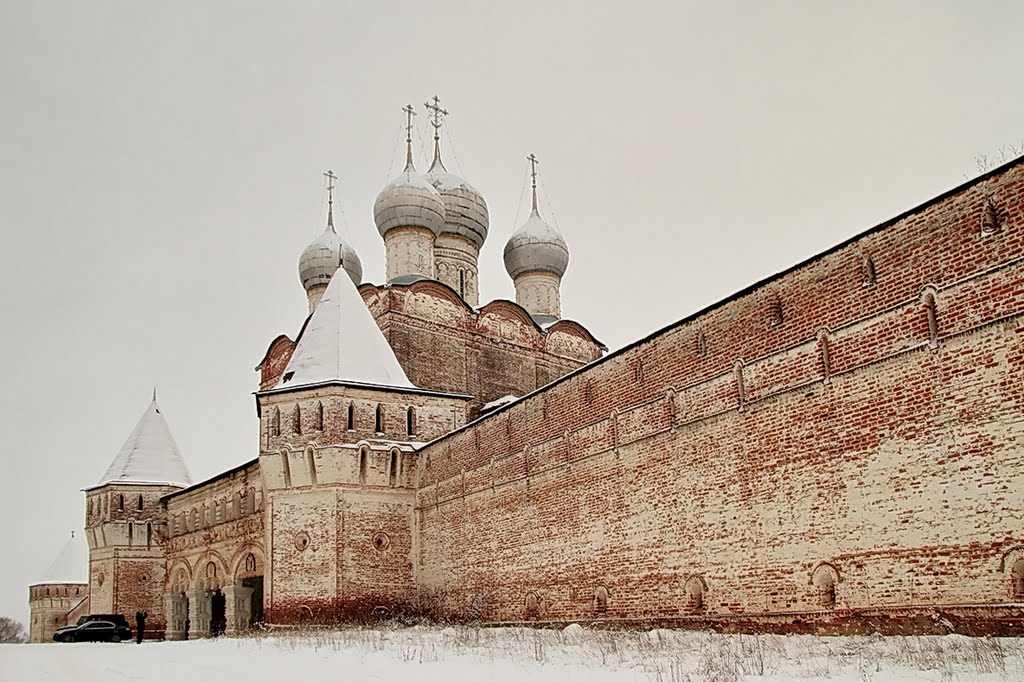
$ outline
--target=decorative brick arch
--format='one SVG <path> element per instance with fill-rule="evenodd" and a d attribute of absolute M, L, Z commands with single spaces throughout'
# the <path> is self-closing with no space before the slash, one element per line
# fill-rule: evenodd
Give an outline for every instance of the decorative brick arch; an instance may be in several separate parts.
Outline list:
<path fill-rule="evenodd" d="M 706 598 L 708 591 L 708 586 L 703 576 L 696 574 L 691 574 L 685 581 L 684 587 L 687 609 L 694 612 L 703 612 L 706 608 Z"/>
<path fill-rule="evenodd" d="M 1024 545 L 1013 546 L 1003 554 L 1000 561 L 999 569 L 1006 579 L 1007 591 L 1010 599 L 1015 602 L 1024 601 Z"/>
<path fill-rule="evenodd" d="M 249 542 L 244 544 L 234 555 L 231 564 L 232 568 L 231 575 L 233 583 L 237 583 L 246 578 L 257 577 L 265 575 L 265 554 L 263 548 L 257 543 Z M 255 567 L 247 565 L 250 555 L 255 559 Z"/>
<path fill-rule="evenodd" d="M 168 580 L 168 591 L 173 592 L 182 592 L 187 590 L 193 581 L 193 571 L 187 560 L 180 558 L 174 560 L 170 565 L 167 572 Z"/>
<path fill-rule="evenodd" d="M 221 554 L 210 549 L 196 561 L 194 572 L 193 584 L 196 589 L 217 589 L 226 584 L 229 579 L 228 563 Z M 212 564 L 213 570 L 209 569 Z"/>
<path fill-rule="evenodd" d="M 837 601 L 837 585 L 843 580 L 835 566 L 827 562 L 820 562 L 811 573 L 809 583 L 816 588 L 818 605 L 823 608 L 835 608 Z"/>

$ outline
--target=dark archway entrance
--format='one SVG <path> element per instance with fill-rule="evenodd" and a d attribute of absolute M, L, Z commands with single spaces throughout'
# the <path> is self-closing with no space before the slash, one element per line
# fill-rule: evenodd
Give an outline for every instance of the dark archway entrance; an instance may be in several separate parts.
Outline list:
<path fill-rule="evenodd" d="M 226 616 L 226 601 L 224 593 L 219 588 L 211 593 L 211 609 L 210 634 L 215 637 L 225 633 L 227 621 Z"/>
<path fill-rule="evenodd" d="M 252 590 L 250 597 L 250 613 L 247 625 L 249 627 L 261 625 L 264 621 L 263 610 L 263 576 L 244 578 L 241 582 L 242 586 Z"/>

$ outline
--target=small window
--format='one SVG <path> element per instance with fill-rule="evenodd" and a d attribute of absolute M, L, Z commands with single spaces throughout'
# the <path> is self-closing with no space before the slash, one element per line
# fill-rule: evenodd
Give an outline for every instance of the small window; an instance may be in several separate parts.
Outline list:
<path fill-rule="evenodd" d="M 275 407 L 271 415 L 271 423 L 270 430 L 272 436 L 280 436 L 281 430 L 280 415 L 280 411 L 278 407 Z"/>
<path fill-rule="evenodd" d="M 354 402 L 349 402 L 347 409 L 347 430 L 354 430 L 355 415 Z"/>
<path fill-rule="evenodd" d="M 127 534 L 128 544 L 133 545 L 134 525 L 132 522 L 128 522 L 127 530 Z"/>
<path fill-rule="evenodd" d="M 359 483 L 364 486 L 366 482 L 367 469 L 368 465 L 367 459 L 368 457 L 368 452 L 366 446 L 359 449 Z"/>
<path fill-rule="evenodd" d="M 324 407 L 322 401 L 318 401 L 317 404 L 314 417 L 314 425 L 316 430 L 322 431 L 324 427 Z"/>
<path fill-rule="evenodd" d="M 379 434 L 384 432 L 384 412 L 382 404 L 378 404 L 376 409 L 375 416 L 375 432 Z"/>
<path fill-rule="evenodd" d="M 783 311 L 783 304 L 781 298 L 776 295 L 771 300 L 769 304 L 769 321 L 771 327 L 777 327 L 782 325 L 784 320 Z"/>
<path fill-rule="evenodd" d="M 137 510 L 142 512 L 143 508 L 143 497 L 141 494 L 138 496 L 137 505 Z"/>
<path fill-rule="evenodd" d="M 294 434 L 302 434 L 302 427 L 301 410 L 300 405 L 296 404 L 294 408 L 292 420 L 292 430 Z"/>
<path fill-rule="evenodd" d="M 124 510 L 124 496 L 123 494 L 119 494 L 118 499 L 118 510 L 123 512 Z"/>
<path fill-rule="evenodd" d="M 407 435 L 412 437 L 415 433 L 415 411 L 413 407 L 409 407 L 407 410 Z"/>
<path fill-rule="evenodd" d="M 399 450 L 393 448 L 390 454 L 389 479 L 389 483 L 391 487 L 395 487 L 397 484 L 398 476 Z"/>
<path fill-rule="evenodd" d="M 839 581 L 838 574 L 835 568 L 828 564 L 821 564 L 814 570 L 811 581 L 816 589 L 817 595 L 818 605 L 823 608 L 830 609 L 835 608 L 837 601 L 837 591 L 836 586 Z"/>
<path fill-rule="evenodd" d="M 1018 601 L 1024 600 L 1024 558 L 1017 560 L 1013 565 L 1010 572 L 1011 578 L 1011 583 L 1013 598 Z"/>
<path fill-rule="evenodd" d="M 152 537 L 152 524 L 148 522 L 146 524 L 146 543 L 147 547 L 151 545 Z"/>
<path fill-rule="evenodd" d="M 875 263 L 870 256 L 866 255 L 862 257 L 861 264 L 861 282 L 862 286 L 869 286 L 875 284 L 877 279 Z"/>
<path fill-rule="evenodd" d="M 603 614 L 607 612 L 608 608 L 609 594 L 607 588 L 603 586 L 598 586 L 594 591 L 594 609 L 596 613 Z"/>

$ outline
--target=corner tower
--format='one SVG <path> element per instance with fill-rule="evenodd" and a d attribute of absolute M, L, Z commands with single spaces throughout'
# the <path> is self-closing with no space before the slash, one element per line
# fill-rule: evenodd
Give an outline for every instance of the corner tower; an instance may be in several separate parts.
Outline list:
<path fill-rule="evenodd" d="M 430 114 L 430 122 L 434 130 L 434 156 L 432 164 L 425 177 L 440 193 L 445 206 L 445 223 L 435 242 L 434 251 L 434 263 L 436 278 L 459 293 L 466 303 L 474 307 L 479 306 L 478 262 L 479 254 L 489 231 L 489 215 L 487 205 L 481 193 L 460 177 L 447 171 L 441 158 L 440 143 L 440 129 L 449 111 L 441 108 L 439 99 L 436 95 L 432 101 L 424 105 Z"/>
<path fill-rule="evenodd" d="M 79 616 L 89 613 L 88 570 L 88 547 L 83 536 L 72 531 L 71 536 L 39 582 L 29 585 L 30 623 L 29 643 L 49 642 L 57 629 L 76 622 Z"/>
<path fill-rule="evenodd" d="M 442 232 L 445 222 L 445 208 L 441 195 L 435 187 L 415 171 L 412 150 L 412 118 L 415 114 L 410 104 L 402 110 L 406 113 L 407 155 L 405 169 L 378 194 L 374 206 L 374 221 L 385 242 L 387 282 L 402 284 L 435 277 L 434 256 L 435 238 Z"/>
<path fill-rule="evenodd" d="M 566 242 L 557 229 L 542 218 L 538 209 L 536 157 L 531 154 L 527 157 L 531 165 L 532 189 L 532 211 L 527 221 L 514 232 L 505 246 L 503 256 L 506 270 L 513 279 L 516 290 L 516 300 L 539 324 L 553 322 L 561 318 L 560 283 L 569 263 L 569 252 Z"/>
<path fill-rule="evenodd" d="M 153 399 L 107 470 L 96 485 L 86 490 L 86 535 L 89 547 L 89 588 L 91 613 L 122 613 L 130 620 L 136 611 L 148 611 L 147 634 L 160 636 L 165 629 L 164 592 L 166 566 L 164 546 L 167 536 L 167 514 L 160 502 L 161 497 L 191 484 L 191 478 L 156 399 L 155 389 Z"/>
<path fill-rule="evenodd" d="M 264 613 L 269 623 L 357 621 L 411 601 L 417 592 L 413 569 L 413 520 L 418 446 L 464 424 L 468 396 L 424 390 L 412 385 L 352 281 L 346 277 L 334 277 L 307 323 L 277 385 L 256 395 L 261 424 L 259 468 L 263 481 L 268 547 L 264 578 Z"/>

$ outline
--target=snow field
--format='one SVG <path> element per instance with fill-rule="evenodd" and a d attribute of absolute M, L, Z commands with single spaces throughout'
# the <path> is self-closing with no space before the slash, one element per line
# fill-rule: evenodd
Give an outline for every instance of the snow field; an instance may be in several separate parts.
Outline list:
<path fill-rule="evenodd" d="M 663 630 L 640 632 L 588 630 L 574 625 L 560 631 L 516 628 L 427 627 L 289 631 L 243 637 L 183 642 L 148 642 L 144 644 L 57 644 L 0 646 L 0 680 L 162 681 L 287 680 L 414 680 L 424 682 L 601 681 L 720 682 L 796 680 L 982 682 L 1006 680 L 1024 682 L 1024 639 L 945 637 L 831 637 L 721 634 Z"/>

